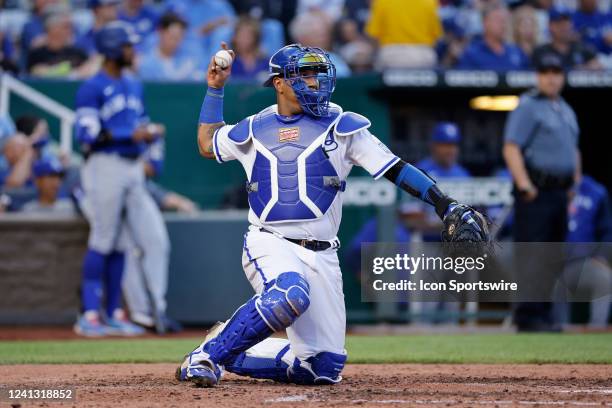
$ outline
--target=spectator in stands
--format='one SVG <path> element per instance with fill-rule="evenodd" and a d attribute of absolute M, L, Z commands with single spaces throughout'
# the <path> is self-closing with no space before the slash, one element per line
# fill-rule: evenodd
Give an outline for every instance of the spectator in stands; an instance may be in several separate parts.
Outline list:
<path fill-rule="evenodd" d="M 330 58 L 336 68 L 336 75 L 340 78 L 349 76 L 351 72 L 349 67 L 343 59 L 338 55 L 331 51 L 333 36 L 333 26 L 331 21 L 327 15 L 319 11 L 312 11 L 297 15 L 290 25 L 290 32 L 294 42 L 300 43 L 304 46 L 323 48 L 329 52 Z"/>
<path fill-rule="evenodd" d="M 15 135 L 16 131 L 15 125 L 12 119 L 9 115 L 0 115 L 0 190 L 2 187 L 3 181 L 2 183 L 3 174 L 6 174 L 9 165 L 4 155 L 4 147 L 6 143 L 9 139 Z"/>
<path fill-rule="evenodd" d="M 163 80 L 170 81 L 193 80 L 202 80 L 205 76 L 205 61 L 199 59 L 197 55 L 193 55 L 180 47 L 183 43 L 187 24 L 180 16 L 174 13 L 166 13 L 160 19 L 158 25 L 158 33 L 159 41 L 156 47 L 152 49 L 142 57 L 138 65 L 138 73 L 143 79 L 150 80 Z"/>
<path fill-rule="evenodd" d="M 285 45 L 285 39 L 290 37 L 288 29 L 290 23 L 296 13 L 297 5 L 297 1 L 269 0 L 230 0 L 238 15 L 246 15 L 261 21 L 261 44 L 262 52 L 267 55 L 271 55 L 280 48 Z"/>
<path fill-rule="evenodd" d="M 57 0 L 34 0 L 32 4 L 31 16 L 22 29 L 20 45 L 21 50 L 24 55 L 28 52 L 30 48 L 41 46 L 43 44 L 45 35 L 44 18 L 45 9 L 49 6 L 55 5 L 60 2 Z"/>
<path fill-rule="evenodd" d="M 123 0 L 118 12 L 118 19 L 132 25 L 134 32 L 144 39 L 155 31 L 159 18 L 158 13 L 151 6 L 144 4 L 144 0 Z"/>
<path fill-rule="evenodd" d="M 51 139 L 50 138 L 48 124 L 46 120 L 38 116 L 32 115 L 25 115 L 18 117 L 15 124 L 17 131 L 29 138 L 32 147 L 39 150 L 47 146 Z"/>
<path fill-rule="evenodd" d="M 513 11 L 512 18 L 513 25 L 512 29 L 514 42 L 523 52 L 528 58 L 530 58 L 538 42 L 538 23 L 534 8 L 530 6 L 524 5 L 517 8 Z"/>
<path fill-rule="evenodd" d="M 557 54 L 542 54 L 535 63 L 537 74 L 537 89 L 523 95 L 517 108 L 509 114 L 504 133 L 503 155 L 515 185 L 515 199 L 514 240 L 518 242 L 564 242 L 567 234 L 567 215 L 568 193 L 580 176 L 580 153 L 578 149 L 579 129 L 575 113 L 560 95 L 564 84 L 563 63 Z M 555 331 L 549 302 L 518 303 L 513 317 L 520 331 Z M 547 265 L 542 265 L 539 260 L 517 255 L 520 271 L 546 271 Z"/>
<path fill-rule="evenodd" d="M 7 140 L 15 134 L 16 130 L 15 124 L 12 119 L 9 115 L 0 115 L 0 151 L 2 151 L 4 145 Z M 2 157 L 0 154 L 0 158 Z"/>
<path fill-rule="evenodd" d="M 14 73 L 17 73 L 18 69 L 14 61 L 14 53 L 13 44 L 9 35 L 1 31 L 0 32 L 0 72 L 3 71 Z"/>
<path fill-rule="evenodd" d="M 84 51 L 89 55 L 93 55 L 97 53 L 95 42 L 95 34 L 105 25 L 112 21 L 116 20 L 118 15 L 118 7 L 122 0 L 88 0 L 88 7 L 92 10 L 94 18 L 94 23 L 90 30 L 89 30 L 78 38 L 76 42 L 76 46 Z"/>
<path fill-rule="evenodd" d="M 583 69 L 588 68 L 593 69 L 597 69 L 601 67 L 597 57 L 596 51 L 589 45 L 576 41 L 571 20 L 571 12 L 565 8 L 554 8 L 550 10 L 549 23 L 549 29 L 551 38 L 551 42 L 536 48 L 533 59 L 538 60 L 542 55 L 553 53 L 560 57 L 566 70 L 574 68 Z"/>
<path fill-rule="evenodd" d="M 529 64 L 528 59 L 521 49 L 514 45 L 508 44 L 505 40 L 505 36 L 508 30 L 509 18 L 508 10 L 503 6 L 498 4 L 494 4 L 486 8 L 483 12 L 483 34 L 482 38 L 475 38 L 467 47 L 459 62 L 458 67 L 464 69 L 505 71 L 509 70 L 524 69 L 528 68 Z"/>
<path fill-rule="evenodd" d="M 36 158 L 36 152 L 27 137 L 22 134 L 16 134 L 8 139 L 4 144 L 3 153 L 8 166 L 0 172 L 0 187 L 7 189 L 24 187 L 33 185 L 31 176 L 32 164 Z"/>
<path fill-rule="evenodd" d="M 356 22 L 358 26 L 359 31 L 363 32 L 370 15 L 371 5 L 371 0 L 345 0 L 345 9 L 344 13 L 346 17 Z"/>
<path fill-rule="evenodd" d="M 75 207 L 71 199 L 67 198 L 59 198 L 58 194 L 61 186 L 64 175 L 64 169 L 58 158 L 52 156 L 48 156 L 34 161 L 32 170 L 37 191 L 37 199 L 31 201 L 25 204 L 21 209 L 22 212 L 31 213 L 47 214 L 52 213 L 66 215 L 76 215 Z"/>
<path fill-rule="evenodd" d="M 232 41 L 232 48 L 236 54 L 234 62 L 232 66 L 232 78 L 238 80 L 258 80 L 263 83 L 268 74 L 268 59 L 262 53 L 260 47 L 261 33 L 258 21 L 250 17 L 243 16 L 239 18 L 234 30 L 234 37 Z"/>
<path fill-rule="evenodd" d="M 349 66 L 353 73 L 361 73 L 371 71 L 373 66 L 373 60 L 375 49 L 372 43 L 359 31 L 359 27 L 357 22 L 349 18 L 342 18 L 335 24 L 334 47 L 338 53 Z"/>
<path fill-rule="evenodd" d="M 380 49 L 376 65 L 378 69 L 393 68 L 424 68 L 436 66 L 437 57 L 433 48 L 442 35 L 442 27 L 438 14 L 437 2 L 429 0 L 373 0 L 370 18 L 366 26 L 366 33 L 377 41 Z"/>
<path fill-rule="evenodd" d="M 72 45 L 73 33 L 71 18 L 68 10 L 59 6 L 54 6 L 54 9 L 45 15 L 45 21 L 46 39 L 45 44 L 30 51 L 27 61 L 27 69 L 28 73 L 34 76 L 51 77 L 59 77 L 82 78 L 90 76 L 94 71 L 95 67 L 94 63 L 88 60 L 88 57 L 85 51 Z"/>
<path fill-rule="evenodd" d="M 337 21 L 342 15 L 344 6 L 345 0 L 297 0 L 297 15 L 309 12 L 323 12 L 333 22 Z"/>
<path fill-rule="evenodd" d="M 548 29 L 549 25 L 549 18 L 550 12 L 553 6 L 553 0 L 531 0 L 530 4 L 534 7 L 538 30 L 537 39 L 537 43 L 540 44 L 550 41 L 550 37 Z"/>
<path fill-rule="evenodd" d="M 603 54 L 610 54 L 612 51 L 612 15 L 606 15 L 598 10 L 598 0 L 580 0 L 577 11 L 573 14 L 573 23 L 575 28 L 582 38 L 583 41 L 593 46 L 599 52 Z"/>
<path fill-rule="evenodd" d="M 212 56 L 218 50 L 219 44 L 223 41 L 230 43 L 233 33 L 233 24 L 235 17 L 235 12 L 228 0 L 168 0 L 166 11 L 171 11 L 181 16 L 187 23 L 188 31 L 186 39 L 187 45 L 194 52 L 201 53 L 204 61 L 209 61 Z"/>
<path fill-rule="evenodd" d="M 468 42 L 468 38 L 460 25 L 456 22 L 454 18 L 449 18 L 444 20 L 443 19 L 444 37 L 437 43 L 435 48 L 439 63 L 440 66 L 444 68 L 452 68 L 456 66 Z"/>

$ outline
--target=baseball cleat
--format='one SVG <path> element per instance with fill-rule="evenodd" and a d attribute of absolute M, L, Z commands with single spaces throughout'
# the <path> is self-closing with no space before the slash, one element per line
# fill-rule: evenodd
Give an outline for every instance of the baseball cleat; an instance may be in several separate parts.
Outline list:
<path fill-rule="evenodd" d="M 87 312 L 79 317 L 77 321 L 74 326 L 74 330 L 76 334 L 87 337 L 101 337 L 106 336 L 110 334 L 108 326 L 104 325 L 100 320 L 98 314 L 94 312 Z"/>
<path fill-rule="evenodd" d="M 212 387 L 218 383 L 222 374 L 220 368 L 208 358 L 208 355 L 202 349 L 205 345 L 215 338 L 222 331 L 225 326 L 225 322 L 217 322 L 209 330 L 202 344 L 193 351 L 185 356 L 182 363 L 175 372 L 175 376 L 178 381 L 189 381 L 201 387 Z"/>
<path fill-rule="evenodd" d="M 125 314 L 122 310 L 116 310 L 112 317 L 107 319 L 106 322 L 108 329 L 109 334 L 113 335 L 124 336 L 138 336 L 146 333 L 144 328 L 133 323 L 128 320 Z"/>
<path fill-rule="evenodd" d="M 208 359 L 201 356 L 199 361 L 195 361 L 195 358 L 198 358 L 197 354 L 201 354 L 199 347 L 191 353 L 186 355 L 182 363 L 176 370 L 175 377 L 178 381 L 188 381 L 193 383 L 199 387 L 212 387 L 218 384 L 221 377 L 221 370 L 217 365 Z"/>

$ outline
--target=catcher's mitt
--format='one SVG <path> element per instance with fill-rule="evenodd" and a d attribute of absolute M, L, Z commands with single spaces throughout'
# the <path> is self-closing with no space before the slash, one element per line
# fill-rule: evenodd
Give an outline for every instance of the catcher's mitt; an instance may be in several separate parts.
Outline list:
<path fill-rule="evenodd" d="M 491 243 L 491 239 L 489 231 L 487 219 L 480 213 L 471 207 L 461 204 L 456 204 L 451 210 L 443 219 L 444 229 L 441 235 L 444 242 L 458 243 L 462 242 L 471 243 L 480 243 L 484 247 L 488 247 Z"/>

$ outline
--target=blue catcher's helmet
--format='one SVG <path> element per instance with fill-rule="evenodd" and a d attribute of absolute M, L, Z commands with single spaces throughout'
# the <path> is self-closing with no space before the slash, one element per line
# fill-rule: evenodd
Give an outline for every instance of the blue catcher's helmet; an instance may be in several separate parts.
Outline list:
<path fill-rule="evenodd" d="M 336 70 L 327 52 L 320 48 L 312 47 L 305 47 L 298 44 L 290 44 L 277 51 L 269 60 L 269 77 L 263 85 L 268 87 L 272 86 L 274 77 L 278 76 L 288 81 L 294 91 L 301 106 L 306 113 L 315 116 L 327 116 L 329 112 L 329 102 L 336 85 Z M 304 78 L 312 78 L 317 79 L 318 89 L 309 88 Z"/>
<path fill-rule="evenodd" d="M 97 51 L 104 56 L 110 59 L 119 59 L 122 55 L 122 48 L 127 45 L 134 45 L 138 42 L 139 38 L 130 25 L 124 22 L 118 21 L 114 21 L 104 26 L 96 33 L 94 38 Z"/>

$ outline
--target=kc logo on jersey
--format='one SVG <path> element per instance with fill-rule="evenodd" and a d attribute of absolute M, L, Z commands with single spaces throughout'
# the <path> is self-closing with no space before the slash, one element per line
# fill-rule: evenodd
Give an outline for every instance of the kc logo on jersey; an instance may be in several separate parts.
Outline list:
<path fill-rule="evenodd" d="M 283 142 L 298 141 L 300 137 L 300 128 L 298 127 L 293 127 L 289 128 L 279 128 L 279 142 Z"/>

